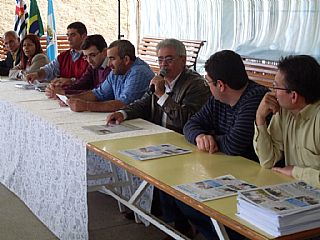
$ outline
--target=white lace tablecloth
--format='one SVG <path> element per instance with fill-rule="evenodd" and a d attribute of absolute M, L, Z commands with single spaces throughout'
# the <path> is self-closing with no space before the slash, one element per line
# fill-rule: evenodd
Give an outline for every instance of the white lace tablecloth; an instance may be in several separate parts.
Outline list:
<path fill-rule="evenodd" d="M 59 107 L 56 101 L 47 99 L 44 94 L 33 90 L 25 90 L 14 88 L 15 82 L 3 82 L 3 77 L 0 81 L 0 139 L 1 143 L 0 160 L 0 181 L 9 189 L 14 192 L 49 229 L 60 239 L 88 239 L 87 189 L 87 170 L 92 174 L 101 172 L 101 166 L 102 162 L 94 158 L 88 159 L 86 151 L 86 143 L 96 141 L 157 133 L 169 131 L 163 128 L 139 119 L 130 121 L 131 124 L 144 128 L 143 130 L 106 135 L 98 135 L 82 128 L 82 126 L 104 124 L 106 113 L 75 113 L 66 108 Z"/>

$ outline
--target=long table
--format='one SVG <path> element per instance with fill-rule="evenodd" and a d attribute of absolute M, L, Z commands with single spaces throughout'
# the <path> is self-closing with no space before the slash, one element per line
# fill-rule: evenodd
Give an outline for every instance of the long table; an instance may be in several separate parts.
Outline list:
<path fill-rule="evenodd" d="M 191 182 L 199 181 L 225 175 L 230 174 L 237 178 L 259 186 L 271 185 L 286 182 L 292 181 L 292 179 L 267 169 L 260 168 L 259 164 L 244 158 L 235 156 L 228 156 L 218 153 L 213 155 L 203 152 L 197 150 L 195 146 L 186 142 L 183 136 L 177 133 L 172 132 L 152 135 L 147 138 L 138 136 L 110 141 L 102 141 L 92 142 L 88 144 L 88 149 L 123 168 L 169 194 L 198 210 L 210 217 L 216 225 L 216 229 L 220 232 L 222 224 L 229 227 L 251 239 L 272 239 L 273 237 L 250 224 L 242 220 L 236 216 L 236 196 L 205 202 L 199 202 L 173 188 L 174 185 Z M 193 153 L 144 161 L 135 160 L 119 152 L 128 149 L 134 149 L 152 145 L 166 144 L 167 143 L 172 144 L 180 147 L 192 150 Z M 320 236 L 320 228 L 277 238 L 280 239 L 303 239 L 307 237 Z M 228 237 L 221 232 L 221 239 Z"/>
<path fill-rule="evenodd" d="M 46 226 L 60 239 L 88 239 L 87 187 L 87 174 L 90 168 L 90 174 L 95 171 L 97 167 L 93 159 L 88 159 L 86 144 L 93 141 L 124 138 L 130 136 L 146 135 L 168 131 L 168 130 L 142 120 L 141 119 L 130 121 L 133 125 L 143 128 L 143 130 L 105 135 L 98 135 L 82 128 L 83 126 L 94 125 L 101 125 L 105 123 L 106 113 L 94 113 L 90 112 L 78 113 L 72 112 L 66 107 L 60 107 L 57 102 L 46 98 L 44 94 L 34 90 L 19 89 L 15 87 L 16 81 L 9 81 L 4 77 L 0 77 L 0 142 L 1 146 L 0 157 L 0 182 L 17 195 Z"/>

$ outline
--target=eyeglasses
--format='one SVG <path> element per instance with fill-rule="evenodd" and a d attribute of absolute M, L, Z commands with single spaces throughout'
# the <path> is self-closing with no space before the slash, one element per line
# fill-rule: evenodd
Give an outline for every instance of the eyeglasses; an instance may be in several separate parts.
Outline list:
<path fill-rule="evenodd" d="M 157 61 L 159 65 L 163 64 L 164 63 L 168 64 L 172 64 L 175 59 L 176 61 L 176 58 L 170 57 L 167 57 L 163 58 L 158 58 Z"/>
<path fill-rule="evenodd" d="M 84 60 L 93 59 L 94 58 L 102 52 L 98 52 L 96 53 L 91 53 L 87 55 L 84 55 L 83 58 Z"/>
<path fill-rule="evenodd" d="M 276 90 L 283 90 L 291 92 L 293 90 L 286 88 L 278 87 L 277 88 L 276 83 L 277 82 L 273 81 L 271 89 Z"/>
<path fill-rule="evenodd" d="M 204 85 L 208 87 L 210 84 L 211 83 L 213 83 L 215 86 L 216 82 L 217 81 L 212 81 L 214 80 L 210 81 L 205 78 L 204 79 Z"/>

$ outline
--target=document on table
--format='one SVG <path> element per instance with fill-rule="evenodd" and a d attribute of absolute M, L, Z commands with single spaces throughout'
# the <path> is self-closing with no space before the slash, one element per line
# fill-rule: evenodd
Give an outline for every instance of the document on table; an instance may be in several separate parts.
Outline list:
<path fill-rule="evenodd" d="M 112 124 L 104 125 L 99 125 L 83 126 L 84 129 L 91 131 L 99 135 L 104 135 L 108 134 L 124 132 L 129 131 L 142 130 L 142 128 L 129 124 L 125 123 L 117 124 L 110 123 Z"/>
<path fill-rule="evenodd" d="M 179 155 L 188 153 L 192 152 L 192 151 L 188 149 L 184 149 L 171 144 L 162 144 L 160 145 L 154 145 L 133 149 L 124 150 L 120 151 L 121 153 L 130 157 L 136 160 L 147 160 L 151 159 L 160 158 L 176 155 Z"/>
<path fill-rule="evenodd" d="M 226 176 L 221 176 L 213 179 L 209 179 L 196 182 L 182 184 L 174 186 L 174 188 L 195 199 L 201 202 L 225 197 L 229 196 L 236 195 L 238 191 L 251 189 L 256 188 L 256 186 L 235 178 L 234 176 L 230 175 L 224 175 Z"/>
<path fill-rule="evenodd" d="M 68 97 L 64 95 L 58 94 L 56 94 L 57 97 L 68 106 L 70 105 L 67 103 Z"/>

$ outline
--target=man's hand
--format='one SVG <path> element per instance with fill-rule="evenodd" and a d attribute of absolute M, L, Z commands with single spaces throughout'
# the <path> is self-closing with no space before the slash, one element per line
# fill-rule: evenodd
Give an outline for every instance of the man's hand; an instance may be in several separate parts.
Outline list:
<path fill-rule="evenodd" d="M 71 85 L 72 85 L 73 82 L 72 82 L 71 78 L 56 78 L 55 80 L 51 81 L 52 86 L 56 87 L 61 88 Z"/>
<path fill-rule="evenodd" d="M 273 167 L 272 170 L 276 172 L 278 172 L 287 176 L 292 177 L 293 167 L 295 166 L 290 166 L 292 165 L 284 167 L 283 168 L 279 167 Z"/>
<path fill-rule="evenodd" d="M 154 94 L 159 98 L 165 93 L 165 81 L 163 77 L 161 76 L 156 76 L 150 81 L 150 85 L 154 84 L 155 88 L 155 90 Z"/>
<path fill-rule="evenodd" d="M 270 92 L 266 93 L 261 102 L 257 110 L 256 115 L 256 123 L 259 127 L 259 125 L 264 125 L 266 120 L 266 117 L 271 113 L 275 114 L 275 113 L 279 111 L 280 107 L 278 102 L 276 98 L 274 93 Z"/>
<path fill-rule="evenodd" d="M 72 99 L 68 99 L 67 102 L 70 107 L 71 110 L 75 112 L 81 112 L 90 110 L 88 108 L 88 102 L 80 99 L 72 98 L 74 99 L 70 98 Z"/>
<path fill-rule="evenodd" d="M 48 98 L 57 99 L 55 88 L 56 87 L 52 84 L 50 84 L 46 87 L 45 92 L 45 94 Z"/>
<path fill-rule="evenodd" d="M 122 113 L 120 112 L 114 112 L 112 113 L 108 115 L 107 115 L 106 119 L 106 123 L 107 125 L 113 122 L 116 122 L 114 123 L 119 124 L 124 121 L 124 117 Z"/>
<path fill-rule="evenodd" d="M 217 152 L 219 150 L 218 147 L 218 146 L 213 136 L 209 135 L 201 134 L 197 136 L 196 139 L 197 146 L 199 150 L 208 152 L 212 154 L 213 153 Z"/>
<path fill-rule="evenodd" d="M 33 72 L 35 73 L 30 73 L 25 75 L 25 77 L 24 77 L 27 82 L 31 84 L 33 84 L 35 80 L 37 80 L 39 77 L 37 72 Z"/>

